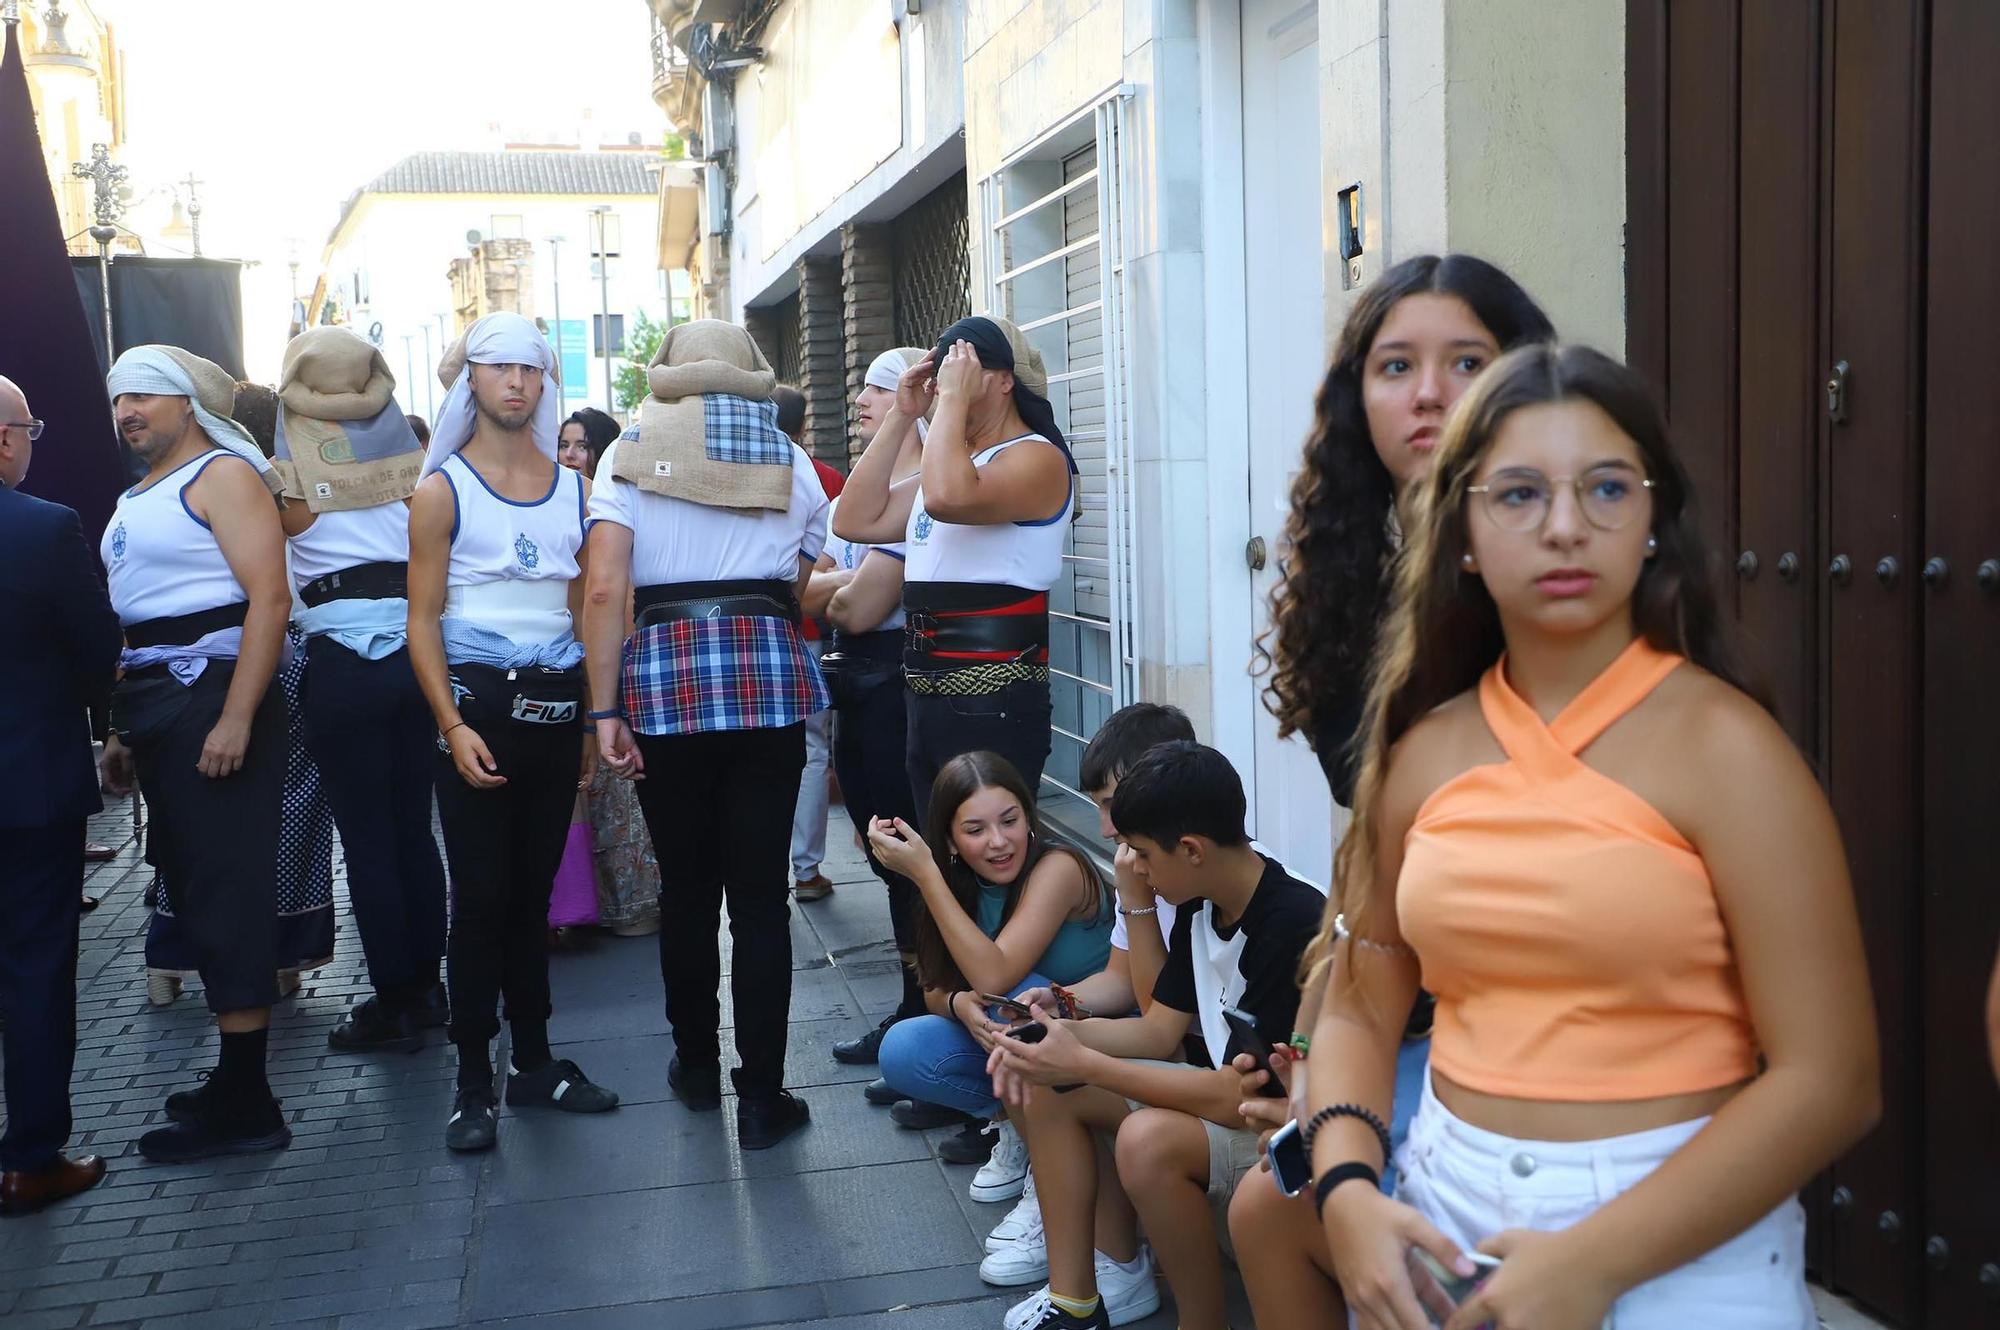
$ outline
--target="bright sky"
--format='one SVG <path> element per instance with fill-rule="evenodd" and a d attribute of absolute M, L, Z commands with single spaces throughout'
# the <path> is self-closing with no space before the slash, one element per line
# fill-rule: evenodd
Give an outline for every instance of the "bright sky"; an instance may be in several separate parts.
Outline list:
<path fill-rule="evenodd" d="M 401 157 L 419 150 L 492 148 L 507 140 L 624 142 L 631 131 L 657 143 L 667 128 L 650 95 L 649 18 L 645 0 L 199 0 L 92 0 L 126 54 L 127 145 L 121 155 L 139 195 L 193 172 L 201 181 L 203 253 L 262 262 L 243 277 L 248 369 L 253 379 L 274 380 L 282 349 L 291 282 L 287 259 L 299 258 L 301 294 L 309 293 L 321 251 L 345 197 Z M 163 195 L 127 221 L 155 235 L 169 205 Z"/>

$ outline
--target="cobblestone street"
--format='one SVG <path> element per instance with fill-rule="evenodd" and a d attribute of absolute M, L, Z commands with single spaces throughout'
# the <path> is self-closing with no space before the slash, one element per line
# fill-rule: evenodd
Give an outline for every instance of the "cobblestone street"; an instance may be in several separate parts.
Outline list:
<path fill-rule="evenodd" d="M 812 1105 L 813 1125 L 797 1138 L 759 1155 L 735 1149 L 733 1113 L 691 1115 L 666 1087 L 668 1054 L 655 940 L 601 936 L 552 960 L 555 1047 L 624 1098 L 618 1112 L 595 1118 L 502 1111 L 500 1145 L 488 1156 L 452 1157 L 440 1142 L 451 1099 L 453 1060 L 438 1031 L 416 1055 L 350 1056 L 329 1051 L 325 1033 L 367 986 L 341 880 L 337 957 L 274 1012 L 270 1076 L 297 1137 L 288 1151 L 180 1167 L 149 1166 L 134 1153 L 135 1139 L 164 1120 L 161 1101 L 213 1063 L 215 1043 L 197 985 L 168 1008 L 147 1005 L 143 956 L 146 878 L 124 802 L 93 820 L 92 839 L 120 846 L 118 858 L 93 868 L 86 890 L 104 903 L 83 919 L 73 1149 L 107 1155 L 111 1173 L 96 1190 L 35 1216 L 0 1222 L 0 1321 L 10 1330 L 81 1326 L 228 1327 L 276 1324 L 403 1330 L 458 1324 L 706 1330 L 746 1326 L 992 1330 L 1022 1290 L 991 1290 L 976 1278 L 982 1237 L 1010 1208 L 969 1202 L 970 1169 L 940 1165 L 927 1138 L 895 1127 L 858 1093 L 875 1069 L 837 1065 L 827 1050 L 893 1008 L 897 990 L 885 897 L 854 849 L 843 812 L 834 812 L 826 872 L 839 886 L 830 899 L 793 910 L 795 980 L 788 1082 Z M 1137 1326 L 1171 1327 L 1170 1307 Z"/>

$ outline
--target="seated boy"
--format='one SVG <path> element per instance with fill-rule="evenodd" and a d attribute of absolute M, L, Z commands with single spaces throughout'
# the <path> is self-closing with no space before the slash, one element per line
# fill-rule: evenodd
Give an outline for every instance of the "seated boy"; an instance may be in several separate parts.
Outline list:
<path fill-rule="evenodd" d="M 1085 1011 L 1117 1016 L 1150 1006 L 1154 981 L 1166 958 L 1166 942 L 1174 920 L 1174 906 L 1153 895 L 1132 873 L 1130 852 L 1120 846 L 1114 862 L 1118 915 L 1114 922 L 1107 966 L 1067 990 Z M 1037 1194 L 1028 1173 L 1028 1158 L 1009 1124 L 1003 1126 L 992 1156 L 973 1182 L 975 1201 L 1020 1195 L 1020 1203 L 989 1233 L 980 1278 L 1001 1287 L 1038 1284 L 1048 1278 L 1047 1260 Z M 1080 785 L 1099 807 L 1101 835 L 1108 841 L 1117 839 L 1107 812 L 1121 776 L 1147 751 L 1164 742 L 1195 739 L 1194 727 L 1180 708 L 1154 703 L 1134 703 L 1115 712 L 1098 729 L 1080 758 Z M 1055 996 L 1045 988 L 1022 993 L 1022 999 L 1056 1011 Z M 1129 933 L 1129 921 L 1154 924 Z"/>
<path fill-rule="evenodd" d="M 1297 964 L 1324 908 L 1321 893 L 1254 849 L 1245 833 L 1245 791 L 1227 759 L 1212 749 L 1184 740 L 1154 747 L 1125 772 L 1111 801 L 1110 818 L 1130 856 L 1136 879 L 1178 909 L 1167 957 L 1144 1015 L 1063 1021 L 1038 1008 L 1035 1019 L 1047 1033 L 1032 1044 L 1011 1035 L 998 1041 L 988 1066 L 1030 1145 L 1046 1236 L 1051 1286 L 1009 1311 L 1007 1330 L 1083 1330 L 1115 1323 L 1097 1285 L 1100 1270 L 1115 1270 L 1121 1283 L 1149 1266 L 1134 1220 L 1143 1221 L 1174 1293 L 1182 1330 L 1226 1330 L 1221 1256 L 1227 1203 L 1239 1179 L 1255 1165 L 1258 1134 L 1239 1115 L 1242 1079 L 1228 1062 L 1240 1049 L 1222 1016 L 1224 1006 L 1241 1009 L 1271 1043 L 1282 1044 L 1291 1034 L 1298 1000 Z M 1214 1059 L 1207 1066 L 1168 1062 L 1195 1028 Z M 1098 1131 L 1116 1133 L 1113 1159 L 1100 1155 Z M 1093 1254 L 1093 1233 L 1102 1249 L 1103 1265 Z M 1135 1306 L 1118 1321 L 1146 1314 Z"/>

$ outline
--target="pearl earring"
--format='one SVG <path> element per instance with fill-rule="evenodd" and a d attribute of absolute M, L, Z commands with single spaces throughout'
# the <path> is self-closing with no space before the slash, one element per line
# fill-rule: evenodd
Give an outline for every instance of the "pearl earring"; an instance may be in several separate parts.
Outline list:
<path fill-rule="evenodd" d="M 1461 556 L 1461 562 L 1464 568 L 1469 571 L 1474 568 L 1474 557 L 1469 551 Z"/>
<path fill-rule="evenodd" d="M 1646 543 L 1646 548 L 1649 553 L 1657 552 L 1658 546 L 1657 536 L 1649 536 Z"/>

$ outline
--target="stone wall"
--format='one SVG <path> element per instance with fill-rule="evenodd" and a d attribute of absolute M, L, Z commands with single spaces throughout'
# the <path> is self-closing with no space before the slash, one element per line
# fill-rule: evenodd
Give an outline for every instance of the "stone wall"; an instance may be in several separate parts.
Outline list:
<path fill-rule="evenodd" d="M 806 258 L 799 262 L 799 362 L 798 385 L 806 400 L 804 445 L 816 458 L 843 467 L 847 460 L 847 435 L 846 361 L 841 259 Z"/>
<path fill-rule="evenodd" d="M 865 445 L 851 419 L 851 404 L 863 386 L 868 368 L 875 356 L 895 345 L 894 292 L 894 251 L 889 226 L 850 224 L 841 230 L 841 267 L 844 303 L 845 393 L 843 423 L 847 444 L 842 457 L 849 465 Z"/>

